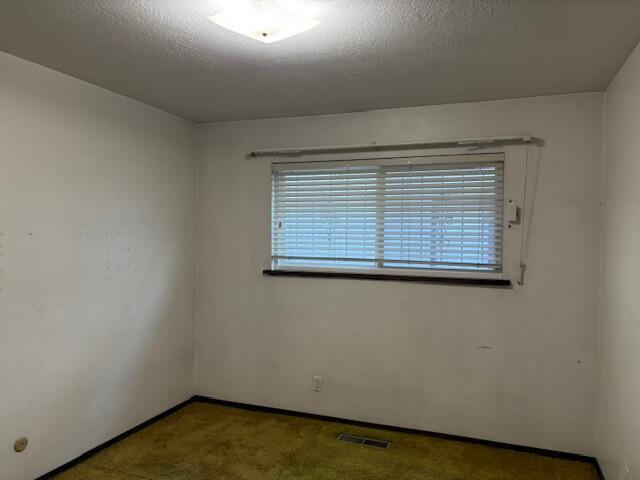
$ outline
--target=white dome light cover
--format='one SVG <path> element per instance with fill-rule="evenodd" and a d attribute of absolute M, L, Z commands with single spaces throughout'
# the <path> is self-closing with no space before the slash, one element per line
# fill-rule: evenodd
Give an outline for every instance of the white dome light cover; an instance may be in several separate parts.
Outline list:
<path fill-rule="evenodd" d="M 218 3 L 222 6 L 218 13 L 208 18 L 219 26 L 267 44 L 276 42 L 311 29 L 322 23 L 313 17 L 317 10 L 313 4 L 299 0 L 225 0 Z"/>

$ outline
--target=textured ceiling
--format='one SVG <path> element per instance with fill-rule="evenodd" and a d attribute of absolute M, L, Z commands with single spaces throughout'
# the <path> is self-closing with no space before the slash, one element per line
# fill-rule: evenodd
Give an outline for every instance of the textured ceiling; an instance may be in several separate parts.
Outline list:
<path fill-rule="evenodd" d="M 599 90 L 604 89 L 640 39 L 640 0 L 319 0 L 321 25 L 308 32 L 269 46 L 222 29 L 205 18 L 216 12 L 216 0 L 0 0 L 0 49 L 198 122 L 357 111 L 372 109 Z"/>

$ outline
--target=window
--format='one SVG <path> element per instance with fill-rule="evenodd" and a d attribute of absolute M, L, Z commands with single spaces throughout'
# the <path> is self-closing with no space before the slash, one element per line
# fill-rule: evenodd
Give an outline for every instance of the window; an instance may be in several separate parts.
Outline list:
<path fill-rule="evenodd" d="M 313 164 L 274 164 L 272 178 L 272 269 L 358 269 L 378 273 L 473 272 L 477 274 L 494 274 L 502 271 L 503 198 L 503 161 L 490 161 L 460 161 L 461 157 L 452 162 L 429 163 L 428 158 L 399 161 L 353 161 L 349 163 Z"/>

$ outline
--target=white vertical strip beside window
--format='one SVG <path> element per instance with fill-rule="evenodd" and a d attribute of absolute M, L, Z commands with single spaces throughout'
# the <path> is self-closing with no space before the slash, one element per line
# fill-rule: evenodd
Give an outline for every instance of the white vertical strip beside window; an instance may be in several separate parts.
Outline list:
<path fill-rule="evenodd" d="M 383 273 L 392 269 L 398 270 L 494 273 L 502 271 L 504 166 L 502 161 L 461 161 L 449 163 L 393 163 L 359 161 L 346 164 L 308 165 L 284 164 L 274 165 L 272 176 L 272 268 L 364 269 Z"/>

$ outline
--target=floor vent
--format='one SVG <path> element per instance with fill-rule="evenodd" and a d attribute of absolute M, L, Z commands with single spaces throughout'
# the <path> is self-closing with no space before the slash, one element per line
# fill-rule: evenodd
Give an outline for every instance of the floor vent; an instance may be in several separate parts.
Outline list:
<path fill-rule="evenodd" d="M 340 434 L 337 438 L 337 440 L 356 444 L 372 446 L 380 448 L 389 448 L 391 444 L 389 441 L 379 440 L 362 437 L 346 434 Z"/>

